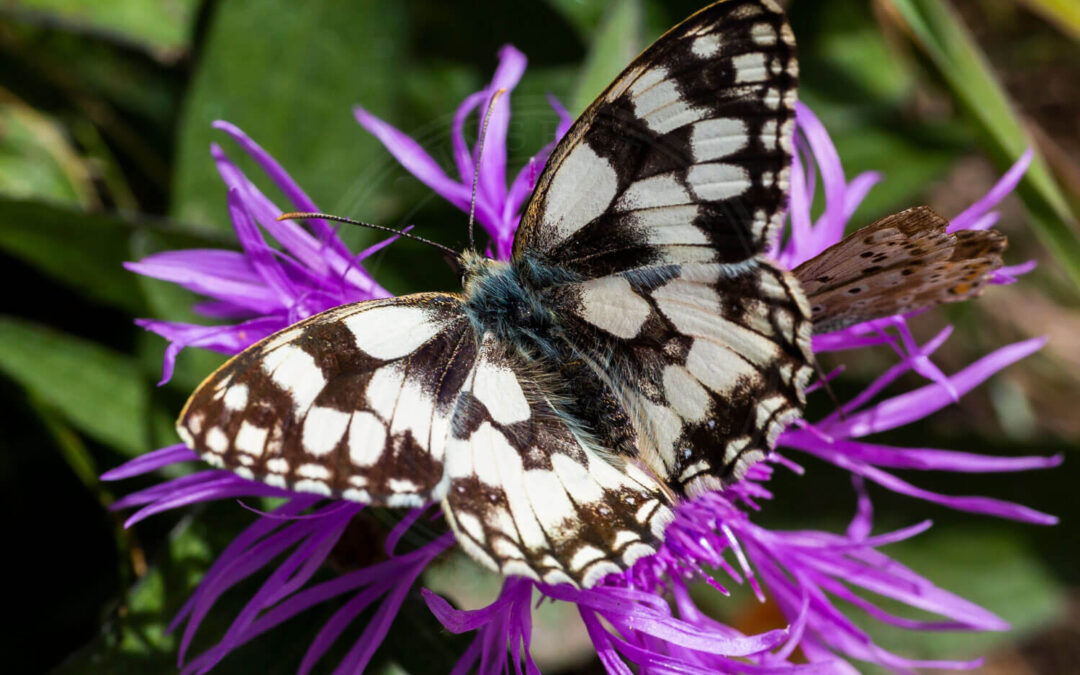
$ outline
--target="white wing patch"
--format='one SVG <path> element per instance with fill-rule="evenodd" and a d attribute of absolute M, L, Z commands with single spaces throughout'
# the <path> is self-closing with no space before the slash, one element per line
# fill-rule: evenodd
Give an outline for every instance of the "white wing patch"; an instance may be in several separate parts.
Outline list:
<path fill-rule="evenodd" d="M 545 225 L 553 230 L 559 240 L 566 239 L 606 210 L 615 196 L 618 186 L 615 170 L 610 163 L 586 145 L 579 145 L 566 157 L 554 179 L 554 197 L 549 203 L 545 215 Z"/>
<path fill-rule="evenodd" d="M 324 386 L 326 382 L 322 372 L 309 354 L 299 347 L 289 344 L 267 353 L 263 363 L 263 368 L 270 376 L 273 382 L 291 395 L 294 409 L 301 413 L 308 409 Z"/>
<path fill-rule="evenodd" d="M 626 339 L 635 337 L 652 311 L 648 303 L 632 290 L 628 281 L 621 277 L 607 277 L 587 282 L 581 287 L 581 316 L 590 323 L 618 337 Z"/>
<path fill-rule="evenodd" d="M 401 358 L 411 353 L 443 329 L 443 322 L 436 320 L 424 307 L 415 305 L 391 306 L 381 310 L 378 322 L 374 321 L 368 315 L 360 314 L 345 318 L 343 322 L 353 334 L 358 348 L 374 358 L 388 360 Z"/>

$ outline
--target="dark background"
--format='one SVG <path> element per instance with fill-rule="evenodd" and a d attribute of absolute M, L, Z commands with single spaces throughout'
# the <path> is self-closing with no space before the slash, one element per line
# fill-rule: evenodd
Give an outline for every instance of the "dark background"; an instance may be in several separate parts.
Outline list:
<path fill-rule="evenodd" d="M 176 641 L 163 628 L 220 549 L 254 516 L 230 502 L 158 516 L 128 531 L 107 504 L 150 479 L 102 485 L 96 475 L 150 449 L 176 442 L 170 423 L 187 394 L 221 357 L 184 352 L 172 383 L 157 389 L 164 342 L 132 325 L 133 316 L 191 320 L 189 294 L 125 272 L 119 263 L 169 248 L 234 246 L 224 206 L 225 192 L 207 152 L 214 140 L 238 160 L 240 152 L 208 124 L 219 117 L 239 125 L 276 157 L 324 210 L 393 226 L 415 224 L 422 235 L 459 247 L 465 242 L 465 217 L 409 177 L 352 119 L 351 106 L 358 103 L 414 136 L 449 168 L 449 119 L 462 98 L 487 83 L 500 45 L 513 42 L 531 61 L 514 99 L 510 160 L 518 166 L 550 138 L 555 120 L 543 97 L 553 92 L 576 113 L 649 40 L 700 6 L 699 2 L 646 0 L 471 3 L 320 0 L 1 0 L 0 5 L 0 479 L 9 626 L 0 636 L 8 672 L 173 672 Z M 986 672 L 1065 673 L 1080 667 L 1074 446 L 1080 436 L 1076 210 L 1080 200 L 1080 13 L 1067 2 L 990 0 L 795 0 L 787 4 L 800 48 L 803 99 L 821 116 L 837 144 L 849 177 L 872 168 L 887 175 L 852 221 L 859 225 L 899 208 L 927 202 L 949 217 L 980 197 L 1023 148 L 1034 141 L 1046 158 L 1045 181 L 1031 181 L 1001 208 L 1012 264 L 1036 257 L 1041 267 L 1016 286 L 990 289 L 979 302 L 920 317 L 914 328 L 925 337 L 951 321 L 958 331 L 935 359 L 947 373 L 1010 341 L 1048 333 L 1050 346 L 923 423 L 883 436 L 882 442 L 1012 455 L 1066 453 L 1066 465 L 1056 471 L 1004 476 L 906 475 L 929 490 L 1012 499 L 1061 516 L 1059 527 L 1039 528 L 959 514 L 873 489 L 880 530 L 933 517 L 935 529 L 886 552 L 1015 623 L 1005 635 L 910 635 L 895 631 L 876 632 L 883 643 L 916 657 L 990 657 Z M 855 504 L 845 475 L 807 459 L 808 477 L 779 473 L 763 520 L 775 526 L 843 527 Z M 459 649 L 413 599 L 377 658 L 381 668 L 442 673 Z M 224 661 L 220 672 L 291 672 L 328 609 L 285 627 Z M 368 268 L 393 292 L 453 287 L 454 279 L 426 249 L 403 240 L 369 263 Z M 578 626 L 558 613 L 540 618 L 537 650 L 550 672 L 594 672 Z M 744 631 L 777 624 L 773 612 L 738 594 L 728 601 L 702 595 L 716 614 Z M 847 360 L 848 372 L 835 386 L 841 398 L 852 395 L 895 357 L 886 349 Z M 466 565 L 450 562 L 428 580 L 438 588 L 492 584 Z M 246 590 L 228 593 L 201 635 L 220 635 Z M 365 232 L 347 232 L 351 245 L 372 241 Z"/>

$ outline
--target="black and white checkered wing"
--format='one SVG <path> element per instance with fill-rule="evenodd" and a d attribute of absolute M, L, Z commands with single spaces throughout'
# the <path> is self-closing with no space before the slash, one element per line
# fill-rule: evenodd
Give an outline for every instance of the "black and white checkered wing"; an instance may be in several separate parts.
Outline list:
<path fill-rule="evenodd" d="M 791 158 L 797 78 L 794 38 L 781 10 L 770 0 L 728 0 L 705 8 L 668 32 L 639 56 L 578 119 L 554 151 L 528 205 L 515 244 L 515 253 L 551 260 L 581 276 L 595 278 L 643 266 L 708 262 L 737 265 L 763 252 L 783 222 Z"/>
<path fill-rule="evenodd" d="M 580 118 L 557 147 L 526 211 L 515 246 L 516 263 L 536 286 L 574 348 L 605 383 L 597 397 L 613 396 L 635 435 L 628 441 L 602 411 L 586 411 L 601 434 L 623 453 L 641 458 L 677 492 L 690 493 L 732 482 L 771 449 L 780 430 L 801 412 L 811 361 L 809 310 L 796 279 L 764 257 L 785 217 L 792 149 L 797 78 L 794 38 L 781 10 L 770 0 L 727 0 L 707 7 L 667 33 L 636 59 Z"/>
<path fill-rule="evenodd" d="M 629 568 L 638 558 L 652 553 L 672 517 L 670 494 L 651 473 L 626 458 L 603 456 L 592 438 L 557 414 L 548 390 L 530 374 L 530 367 L 489 333 L 483 336 L 480 351 L 466 381 L 453 418 L 451 438 L 446 450 L 449 487 L 443 503 L 444 512 L 464 550 L 484 565 L 503 574 L 525 576 L 551 584 L 568 583 L 589 587 L 609 574 Z"/>
<path fill-rule="evenodd" d="M 461 299 L 455 295 L 425 294 L 341 306 L 310 318 L 268 338 L 239 354 L 208 378 L 193 395 L 178 420 L 179 435 L 209 463 L 275 486 L 388 506 L 417 506 L 441 498 L 446 488 L 444 465 L 451 418 L 464 378 L 473 366 L 475 335 L 461 311 Z"/>

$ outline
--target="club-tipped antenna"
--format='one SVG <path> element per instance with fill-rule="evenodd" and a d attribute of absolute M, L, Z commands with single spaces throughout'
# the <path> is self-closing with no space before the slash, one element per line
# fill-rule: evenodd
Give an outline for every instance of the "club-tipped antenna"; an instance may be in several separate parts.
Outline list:
<path fill-rule="evenodd" d="M 287 212 L 277 217 L 277 221 L 312 219 L 320 219 L 349 224 L 387 232 L 423 243 L 437 248 L 456 259 L 460 257 L 459 253 L 451 248 L 425 238 L 385 226 L 368 223 L 341 216 L 312 212 Z"/>
<path fill-rule="evenodd" d="M 468 226 L 469 241 L 470 249 L 475 251 L 474 234 L 474 227 L 477 189 L 485 139 L 489 122 L 498 99 L 507 91 L 505 87 L 497 90 L 493 95 L 489 103 L 483 119 L 479 135 L 477 152 L 472 185 Z"/>

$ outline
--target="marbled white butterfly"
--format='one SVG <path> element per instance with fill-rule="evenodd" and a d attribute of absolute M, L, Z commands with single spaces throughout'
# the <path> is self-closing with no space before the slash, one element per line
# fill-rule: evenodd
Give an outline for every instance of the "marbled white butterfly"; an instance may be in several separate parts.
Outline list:
<path fill-rule="evenodd" d="M 773 0 L 730 0 L 707 7 L 667 33 L 638 57 L 579 118 L 554 151 L 525 210 L 509 263 L 462 253 L 463 293 L 428 293 L 342 306 L 305 320 L 254 345 L 219 369 L 192 395 L 177 424 L 181 437 L 210 463 L 272 485 L 384 506 L 413 507 L 438 501 L 465 551 L 492 570 L 557 583 L 591 585 L 654 551 L 678 500 L 733 483 L 771 450 L 779 433 L 800 414 L 813 362 L 810 340 L 814 319 L 823 330 L 971 294 L 1000 259 L 1001 238 L 987 233 L 947 235 L 942 222 L 926 210 L 909 211 L 873 225 L 790 274 L 765 256 L 784 220 L 793 142 L 797 71 L 793 33 Z"/>

